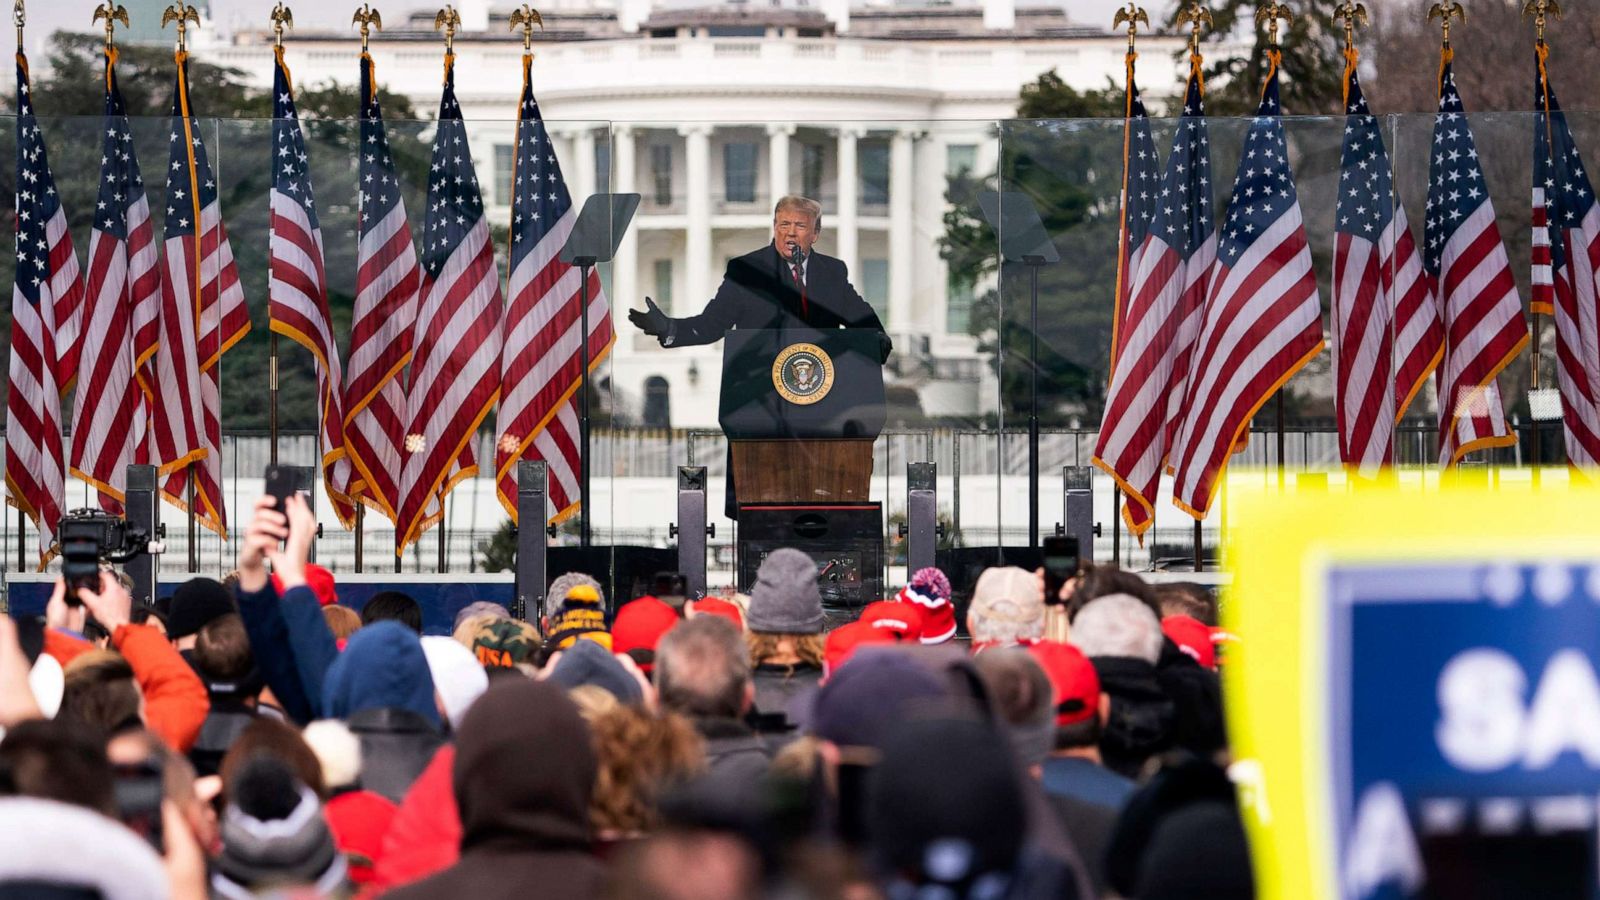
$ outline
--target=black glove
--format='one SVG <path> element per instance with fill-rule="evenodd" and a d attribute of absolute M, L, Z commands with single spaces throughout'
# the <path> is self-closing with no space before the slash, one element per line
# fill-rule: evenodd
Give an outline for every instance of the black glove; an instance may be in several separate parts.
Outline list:
<path fill-rule="evenodd" d="M 631 323 L 647 334 L 658 338 L 667 335 L 670 322 L 669 318 L 647 295 L 645 299 L 646 307 L 645 311 L 629 310 L 628 315 Z"/>

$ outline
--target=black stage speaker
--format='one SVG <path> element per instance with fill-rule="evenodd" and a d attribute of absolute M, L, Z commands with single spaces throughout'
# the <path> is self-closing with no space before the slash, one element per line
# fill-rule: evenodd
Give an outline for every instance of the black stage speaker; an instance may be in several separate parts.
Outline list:
<path fill-rule="evenodd" d="M 774 550 L 789 546 L 806 553 L 817 562 L 819 587 L 825 609 L 834 614 L 854 613 L 873 601 L 884 599 L 884 535 L 881 503 L 740 504 L 737 550 L 739 591 L 749 593 L 761 563 Z"/>
<path fill-rule="evenodd" d="M 950 579 L 952 590 L 952 603 L 956 610 L 960 633 L 965 634 L 965 611 L 978 578 L 985 569 L 996 566 L 1015 566 L 1031 572 L 1042 566 L 1042 554 L 1039 549 L 1022 546 L 997 546 L 989 545 L 941 549 L 936 553 L 937 565 Z"/>

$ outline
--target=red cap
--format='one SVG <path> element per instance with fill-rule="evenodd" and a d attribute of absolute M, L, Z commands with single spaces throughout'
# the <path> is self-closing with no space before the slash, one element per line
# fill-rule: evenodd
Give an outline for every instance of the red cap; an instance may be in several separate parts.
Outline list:
<path fill-rule="evenodd" d="M 743 616 L 738 606 L 730 601 L 715 597 L 707 597 L 689 604 L 690 608 L 695 615 L 710 615 L 717 616 L 727 619 L 740 631 L 744 630 Z"/>
<path fill-rule="evenodd" d="M 1093 665 L 1078 648 L 1070 644 L 1051 641 L 1039 641 L 1028 645 L 1027 649 L 1043 669 L 1052 685 L 1056 696 L 1056 726 L 1063 727 L 1079 723 L 1098 715 L 1101 691 L 1099 677 Z"/>
<path fill-rule="evenodd" d="M 872 627 L 885 630 L 894 635 L 900 640 L 918 641 L 921 637 L 923 629 L 923 617 L 921 609 L 912 603 L 896 600 L 887 600 L 870 603 L 860 615 L 859 621 L 870 624 Z"/>
<path fill-rule="evenodd" d="M 829 633 L 826 639 L 824 653 L 824 678 L 828 677 L 846 663 L 859 647 L 870 644 L 894 644 L 899 640 L 891 630 L 877 628 L 865 621 L 857 621 L 838 627 Z"/>
<path fill-rule="evenodd" d="M 617 612 L 611 631 L 613 653 L 629 653 L 633 651 L 647 651 L 652 655 L 645 660 L 634 657 L 643 671 L 650 672 L 653 667 L 653 653 L 660 640 L 680 619 L 675 609 L 660 599 L 647 595 L 629 602 Z"/>
<path fill-rule="evenodd" d="M 305 568 L 306 585 L 318 599 L 320 606 L 326 607 L 338 603 L 334 576 L 329 570 L 314 563 L 306 563 Z M 284 592 L 282 581 L 277 573 L 272 573 L 271 578 L 272 584 L 281 597 Z"/>
<path fill-rule="evenodd" d="M 1161 624 L 1163 633 L 1177 645 L 1180 650 L 1207 669 L 1215 669 L 1215 649 L 1213 643 L 1212 629 L 1196 619 L 1186 615 L 1176 615 L 1163 618 Z"/>

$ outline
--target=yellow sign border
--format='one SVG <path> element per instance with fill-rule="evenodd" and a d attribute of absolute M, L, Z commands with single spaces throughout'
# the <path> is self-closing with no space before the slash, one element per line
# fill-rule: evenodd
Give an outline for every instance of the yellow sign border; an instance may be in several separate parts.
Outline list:
<path fill-rule="evenodd" d="M 1446 480 L 1438 489 L 1394 488 L 1291 494 L 1253 488 L 1243 479 L 1232 479 L 1228 561 L 1234 577 L 1223 598 L 1223 626 L 1241 639 L 1227 648 L 1224 681 L 1227 721 L 1260 900 L 1333 900 L 1341 896 L 1334 834 L 1328 723 L 1326 574 L 1331 565 L 1459 560 L 1476 562 L 1600 557 L 1600 520 L 1593 516 L 1600 494 L 1592 487 L 1500 483 L 1497 489 Z"/>

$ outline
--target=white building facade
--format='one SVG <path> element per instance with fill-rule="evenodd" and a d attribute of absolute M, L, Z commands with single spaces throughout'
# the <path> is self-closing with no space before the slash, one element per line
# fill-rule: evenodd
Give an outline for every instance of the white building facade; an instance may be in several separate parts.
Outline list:
<path fill-rule="evenodd" d="M 923 414 L 972 418 L 994 406 L 993 362 L 980 357 L 967 327 L 971 290 L 952 285 L 936 244 L 944 228 L 946 177 L 959 170 L 992 174 L 999 154 L 998 122 L 1015 116 L 1020 88 L 1051 68 L 1076 89 L 1096 89 L 1123 79 L 1125 36 L 1069 20 L 1060 7 L 1014 7 L 1012 0 L 988 0 L 981 6 L 849 6 L 845 0 L 824 0 L 822 8 L 736 4 L 694 9 L 652 8 L 646 0 L 568 2 L 541 7 L 546 29 L 535 34 L 535 90 L 576 202 L 596 191 L 639 192 L 641 208 L 606 277 L 619 321 L 609 372 L 619 415 L 635 424 L 715 429 L 721 346 L 664 350 L 627 323 L 621 312 L 649 295 L 675 316 L 696 314 L 715 291 L 726 261 L 768 242 L 773 201 L 800 192 L 824 204 L 824 230 L 818 248 L 847 262 L 856 288 L 873 304 L 896 340 L 897 358 L 888 375 L 914 389 Z M 507 220 L 522 40 L 508 29 L 509 10 L 469 0 L 455 44 L 457 88 L 492 220 Z M 419 111 L 437 109 L 443 47 L 428 9 L 372 34 L 371 51 L 384 87 L 409 97 Z M 356 34 L 300 31 L 287 42 L 287 59 L 299 85 L 356 82 Z M 272 83 L 270 34 L 238 33 L 206 50 L 207 61 L 243 69 L 261 86 Z M 1182 39 L 1152 35 L 1141 44 L 1145 93 L 1156 98 L 1180 89 L 1182 73 L 1171 60 Z"/>

